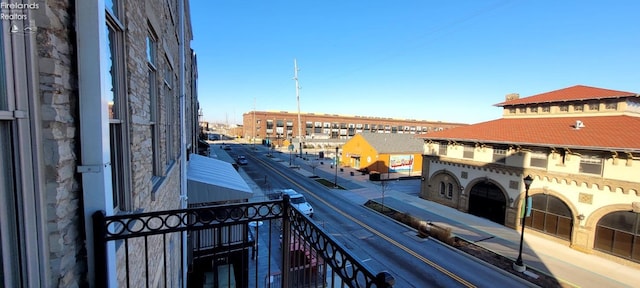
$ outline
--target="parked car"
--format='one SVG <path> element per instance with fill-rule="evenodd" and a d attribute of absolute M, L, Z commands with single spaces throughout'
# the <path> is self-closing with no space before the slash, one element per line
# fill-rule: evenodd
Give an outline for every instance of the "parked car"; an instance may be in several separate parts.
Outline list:
<path fill-rule="evenodd" d="M 226 150 L 231 150 L 231 146 L 229 145 L 223 145 L 223 149 Z"/>
<path fill-rule="evenodd" d="M 313 218 L 314 211 L 311 205 L 307 202 L 305 196 L 292 189 L 284 189 L 281 194 L 285 194 L 289 195 L 291 204 L 304 214 L 309 216 L 309 217 Z"/>
<path fill-rule="evenodd" d="M 247 165 L 248 163 L 248 161 L 245 156 L 241 155 L 239 155 L 236 160 L 237 164 L 242 165 Z"/>

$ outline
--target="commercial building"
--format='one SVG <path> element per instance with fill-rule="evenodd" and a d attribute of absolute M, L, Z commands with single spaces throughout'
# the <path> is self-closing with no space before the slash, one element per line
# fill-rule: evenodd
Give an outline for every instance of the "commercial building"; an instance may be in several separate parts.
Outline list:
<path fill-rule="evenodd" d="M 526 229 L 577 249 L 634 265 L 640 262 L 640 133 L 635 132 L 640 128 L 640 94 L 585 86 L 574 86 L 523 98 L 516 94 L 507 95 L 506 101 L 495 105 L 503 108 L 503 118 L 423 135 L 425 146 L 422 176 L 421 197 L 515 228 L 520 228 L 525 192 L 523 178 L 530 174 L 534 179 L 529 191 L 531 211 L 525 225 Z"/>
<path fill-rule="evenodd" d="M 26 21 L 0 21 L 0 210 L 0 287 L 99 287 L 108 284 L 96 281 L 96 269 L 104 269 L 111 286 L 125 287 L 123 269 L 131 269 L 129 283 L 146 283 L 151 286 L 179 287 L 184 280 L 180 234 L 122 245 L 106 244 L 108 262 L 96 263 L 105 267 L 96 268 L 94 235 L 92 216 L 97 210 L 109 215 L 177 209 L 185 205 L 183 187 L 187 155 L 197 142 L 196 57 L 188 45 L 192 38 L 188 1 L 71 1 L 67 0 L 25 1 L 18 0 L 11 3 L 38 3 L 27 9 L 2 9 L 3 14 L 18 13 L 27 17 Z M 148 251 L 149 258 L 133 258 L 131 251 L 141 251 L 142 246 Z"/>
<path fill-rule="evenodd" d="M 410 134 L 387 134 L 365 132 L 357 134 L 345 143 L 339 152 L 339 163 L 343 166 L 351 167 L 365 171 L 375 171 L 381 174 L 381 178 L 386 178 L 402 176 L 416 176 L 420 174 L 422 165 L 423 141 Z"/>
<path fill-rule="evenodd" d="M 330 142 L 336 142 L 343 143 L 358 133 L 368 132 L 375 133 L 421 134 L 444 130 L 465 125 L 460 123 L 451 123 L 436 121 L 430 121 L 361 116 L 350 116 L 330 114 L 310 113 L 299 113 L 281 111 L 279 112 L 251 111 L 243 114 L 243 138 L 250 139 L 264 140 L 279 146 L 286 140 L 298 139 L 301 134 L 304 143 L 310 145 L 314 143 Z"/>

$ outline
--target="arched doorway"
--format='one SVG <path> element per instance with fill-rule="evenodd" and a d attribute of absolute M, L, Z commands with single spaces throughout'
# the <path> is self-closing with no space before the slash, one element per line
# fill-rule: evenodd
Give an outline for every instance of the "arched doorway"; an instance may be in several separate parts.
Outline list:
<path fill-rule="evenodd" d="M 487 182 L 482 182 L 473 186 L 469 195 L 469 208 L 468 212 L 473 215 L 485 218 L 497 223 L 504 225 L 505 223 L 506 199 L 501 189 L 493 183 Z"/>
<path fill-rule="evenodd" d="M 537 194 L 530 197 L 532 200 L 531 215 L 525 219 L 525 225 L 530 228 L 565 240 L 571 240 L 571 236 L 573 224 L 573 218 L 572 213 L 568 206 L 560 199 L 551 195 Z"/>
<path fill-rule="evenodd" d="M 597 225 L 595 238 L 594 249 L 633 261 L 640 262 L 640 214 L 629 211 L 618 211 L 606 215 L 599 220 Z"/>

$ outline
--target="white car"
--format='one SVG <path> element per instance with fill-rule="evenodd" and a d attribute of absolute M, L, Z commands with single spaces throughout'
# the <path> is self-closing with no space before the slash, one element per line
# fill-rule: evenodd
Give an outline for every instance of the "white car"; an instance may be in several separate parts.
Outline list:
<path fill-rule="evenodd" d="M 285 194 L 289 195 L 290 199 L 290 203 L 295 207 L 301 212 L 306 215 L 307 215 L 312 218 L 314 213 L 312 206 L 307 202 L 305 196 L 292 189 L 283 189 L 282 191 L 283 195 Z"/>

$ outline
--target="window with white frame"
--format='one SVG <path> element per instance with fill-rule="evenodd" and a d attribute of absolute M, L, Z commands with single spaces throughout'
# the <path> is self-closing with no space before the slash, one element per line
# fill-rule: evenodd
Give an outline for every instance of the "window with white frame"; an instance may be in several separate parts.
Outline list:
<path fill-rule="evenodd" d="M 162 175 L 162 169 L 160 149 L 160 129 L 159 125 L 160 120 L 160 102 L 158 98 L 157 57 L 157 38 L 153 30 L 149 27 L 146 39 L 146 51 L 148 71 L 148 77 L 149 113 L 150 117 L 149 121 L 152 149 L 152 156 L 151 156 L 153 172 L 152 181 L 154 183 L 154 187 L 159 182 Z"/>
<path fill-rule="evenodd" d="M 174 75 L 172 67 L 167 67 L 164 74 L 164 88 L 165 92 L 163 96 L 164 96 L 165 106 L 165 114 L 164 123 L 166 134 L 165 138 L 166 148 L 166 165 L 168 166 L 172 164 L 176 157 L 174 144 L 176 137 L 176 125 L 173 125 L 175 117 L 175 98 L 176 100 L 175 92 L 173 88 L 173 83 Z M 168 60 L 169 55 L 166 55 Z"/>
<path fill-rule="evenodd" d="M 23 225 L 17 224 L 22 222 L 18 208 L 25 204 L 20 195 L 28 191 L 22 191 L 18 175 L 20 171 L 31 171 L 30 167 L 24 167 L 15 144 L 23 144 L 19 136 L 19 131 L 24 129 L 17 125 L 18 121 L 14 115 L 16 101 L 15 94 L 9 91 L 9 83 L 13 82 L 13 73 L 20 73 L 8 67 L 4 57 L 5 34 L 0 36 L 0 76 L 0 225 L 1 229 L 0 238 L 0 287 L 21 287 L 25 284 L 20 277 L 22 270 L 28 259 L 21 259 L 25 252 L 21 245 Z M 10 22 L 0 21 L 0 34 L 8 31 L 3 24 Z M 7 53 L 7 57 L 11 58 L 11 53 Z M 9 271 L 13 273 L 4 273 Z"/>
<path fill-rule="evenodd" d="M 107 40 L 106 45 L 107 63 L 104 73 L 109 79 L 105 82 L 107 86 L 108 110 L 109 124 L 110 156 L 111 166 L 113 201 L 114 211 L 128 211 L 132 209 L 131 203 L 129 163 L 128 119 L 125 60 L 124 37 L 125 26 L 123 24 L 122 1 L 106 1 L 106 26 Z"/>

